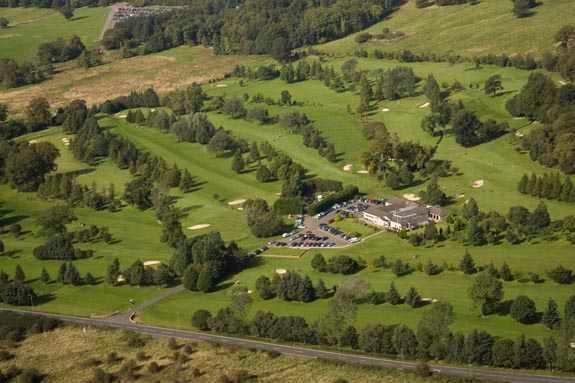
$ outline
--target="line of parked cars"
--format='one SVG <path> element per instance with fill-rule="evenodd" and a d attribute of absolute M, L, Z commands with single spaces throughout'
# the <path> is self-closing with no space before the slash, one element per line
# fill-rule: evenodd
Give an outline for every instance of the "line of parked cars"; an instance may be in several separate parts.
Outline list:
<path fill-rule="evenodd" d="M 328 236 L 319 236 L 310 231 L 306 231 L 308 232 L 294 234 L 293 232 L 282 235 L 288 241 L 272 241 L 269 243 L 271 246 L 282 247 L 292 247 L 315 248 L 319 248 L 334 247 L 337 245 L 335 243 L 330 241 Z"/>

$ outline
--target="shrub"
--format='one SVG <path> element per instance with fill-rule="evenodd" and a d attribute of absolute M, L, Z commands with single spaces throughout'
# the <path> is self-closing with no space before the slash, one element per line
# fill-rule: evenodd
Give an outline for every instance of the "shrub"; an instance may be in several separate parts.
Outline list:
<path fill-rule="evenodd" d="M 200 309 L 195 312 L 192 317 L 192 325 L 202 331 L 206 331 L 210 330 L 210 321 L 212 317 L 211 313 L 209 311 L 202 309 Z"/>

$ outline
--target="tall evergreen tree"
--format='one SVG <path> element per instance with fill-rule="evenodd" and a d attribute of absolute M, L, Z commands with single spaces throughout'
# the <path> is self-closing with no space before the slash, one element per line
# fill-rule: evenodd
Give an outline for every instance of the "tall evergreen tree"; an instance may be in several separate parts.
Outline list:
<path fill-rule="evenodd" d="M 14 280 L 16 282 L 25 282 L 26 278 L 25 274 L 21 266 L 18 264 L 15 269 Z"/>
<path fill-rule="evenodd" d="M 550 329 L 558 329 L 561 319 L 560 318 L 559 309 L 557 304 L 551 297 L 548 301 L 547 306 L 543 314 L 542 319 L 543 324 Z"/>

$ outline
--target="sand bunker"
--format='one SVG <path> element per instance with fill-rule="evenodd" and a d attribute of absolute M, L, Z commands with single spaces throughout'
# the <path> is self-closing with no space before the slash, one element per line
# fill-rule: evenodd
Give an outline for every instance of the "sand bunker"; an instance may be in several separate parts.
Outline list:
<path fill-rule="evenodd" d="M 427 102 L 419 106 L 419 108 L 422 108 L 420 109 L 428 107 L 430 104 L 430 102 Z"/>
<path fill-rule="evenodd" d="M 480 188 L 484 186 L 484 180 L 480 179 L 481 180 L 477 180 L 473 181 L 472 186 L 472 188 Z"/>
<path fill-rule="evenodd" d="M 366 174 L 370 173 L 366 170 L 360 170 L 356 172 L 359 174 Z"/>
<path fill-rule="evenodd" d="M 517 120 L 522 120 L 526 118 L 524 117 L 515 117 L 512 119 Z"/>
<path fill-rule="evenodd" d="M 27 143 L 31 144 L 35 144 L 39 141 L 35 140 L 31 140 Z"/>
<path fill-rule="evenodd" d="M 559 80 L 559 84 L 562 85 L 567 85 L 567 82 L 563 81 L 564 80 Z"/>
<path fill-rule="evenodd" d="M 458 197 L 456 198 L 461 199 L 465 197 L 465 195 L 466 194 L 462 193 L 456 196 Z"/>
<path fill-rule="evenodd" d="M 125 278 L 121 275 L 120 274 L 117 278 L 117 282 L 120 283 L 125 282 Z"/>
<path fill-rule="evenodd" d="M 516 137 L 524 137 L 524 134 L 521 132 L 517 131 L 515 134 Z"/>
<path fill-rule="evenodd" d="M 382 112 L 390 112 L 390 109 L 386 108 L 382 109 Z"/>
<path fill-rule="evenodd" d="M 287 271 L 286 269 L 276 269 L 275 272 L 276 274 L 280 275 L 284 275 L 288 272 Z"/>
<path fill-rule="evenodd" d="M 348 164 L 344 166 L 343 169 L 344 171 L 348 172 L 352 171 L 353 166 L 352 164 Z"/>
<path fill-rule="evenodd" d="M 233 206 L 240 205 L 246 202 L 246 199 L 239 199 L 232 201 L 228 203 L 228 205 Z"/>
<path fill-rule="evenodd" d="M 421 198 L 415 194 L 411 193 L 405 193 L 407 194 L 403 194 L 403 197 L 408 200 L 411 201 L 417 201 L 421 200 Z"/>
<path fill-rule="evenodd" d="M 221 88 L 229 86 L 226 84 L 217 84 L 216 87 Z"/>
<path fill-rule="evenodd" d="M 151 260 L 143 262 L 143 265 L 146 267 L 150 267 L 157 266 L 161 264 L 161 261 L 155 260 Z"/>
<path fill-rule="evenodd" d="M 188 227 L 189 230 L 199 230 L 207 228 L 211 226 L 210 224 L 199 224 L 195 225 Z"/>

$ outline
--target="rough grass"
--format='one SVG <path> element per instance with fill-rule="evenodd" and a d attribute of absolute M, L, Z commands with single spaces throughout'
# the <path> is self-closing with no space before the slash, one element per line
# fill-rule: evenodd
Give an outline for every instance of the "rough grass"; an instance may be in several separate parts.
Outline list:
<path fill-rule="evenodd" d="M 109 7 L 97 7 L 76 9 L 73 19 L 67 20 L 57 11 L 50 9 L 26 8 L 0 8 L 0 17 L 6 17 L 10 22 L 9 28 L 0 30 L 0 58 L 12 58 L 18 61 L 26 61 L 32 59 L 36 54 L 38 46 L 42 43 L 55 40 L 60 37 L 66 39 L 74 35 L 78 35 L 87 47 L 92 47 L 99 37 L 100 33 L 109 10 Z"/>
<path fill-rule="evenodd" d="M 85 382 L 93 378 L 93 370 L 97 367 L 87 365 L 86 361 L 91 361 L 99 367 L 108 372 L 116 373 L 127 360 L 136 360 L 137 352 L 144 352 L 146 360 L 137 362 L 137 382 L 162 382 L 188 380 L 205 383 L 220 382 L 224 374 L 230 377 L 237 376 L 240 371 L 248 372 L 252 377 L 249 381 L 266 382 L 292 382 L 311 381 L 321 383 L 331 383 L 340 378 L 353 382 L 378 383 L 417 383 L 428 382 L 430 378 L 421 378 L 413 374 L 396 370 L 379 369 L 285 356 L 273 357 L 264 352 L 214 345 L 206 343 L 192 343 L 193 353 L 188 356 L 188 361 L 179 368 L 173 360 L 174 350 L 170 349 L 166 338 L 146 338 L 146 345 L 140 348 L 127 347 L 123 332 L 90 328 L 84 330 L 74 327 L 64 327 L 47 334 L 31 335 L 15 351 L 15 358 L 6 362 L 0 362 L 0 368 L 4 370 L 11 366 L 17 366 L 21 368 L 34 368 L 47 375 L 47 380 L 54 383 Z M 122 359 L 116 363 L 105 363 L 109 352 L 115 352 Z M 162 367 L 161 371 L 154 374 L 149 372 L 147 368 L 153 361 Z M 455 381 L 447 378 L 437 377 L 432 380 L 439 383 Z M 183 353 L 182 346 L 188 343 L 184 340 L 176 340 L 180 348 L 175 352 Z M 193 377 L 193 369 L 198 369 L 201 373 L 200 377 Z"/>
<path fill-rule="evenodd" d="M 130 91 L 152 87 L 160 94 L 196 83 L 206 83 L 211 80 L 221 79 L 239 63 L 249 64 L 265 61 L 265 58 L 257 56 L 215 56 L 210 48 L 183 46 L 156 54 L 125 59 L 115 59 L 104 65 L 88 69 L 78 68 L 75 62 L 66 63 L 59 67 L 57 73 L 49 80 L 39 84 L 0 92 L 0 103 L 6 103 L 14 113 L 24 109 L 31 98 L 42 96 L 48 99 L 52 107 L 63 106 L 76 99 L 84 99 L 88 104 L 99 103 L 118 96 L 127 95 Z"/>
<path fill-rule="evenodd" d="M 563 25 L 570 24 L 575 16 L 575 8 L 570 0 L 558 0 L 542 2 L 534 10 L 534 15 L 519 20 L 513 15 L 511 2 L 503 0 L 481 0 L 479 5 L 434 6 L 422 9 L 415 8 L 415 0 L 406 2 L 400 9 L 385 20 L 366 30 L 377 35 L 383 28 L 406 33 L 406 37 L 390 41 L 375 41 L 362 45 L 366 48 L 378 48 L 384 50 L 392 50 L 409 49 L 420 52 L 445 53 L 455 53 L 467 56 L 482 55 L 492 53 L 532 53 L 540 56 L 544 51 L 553 49 L 553 36 Z M 317 46 L 321 50 L 336 54 L 349 53 L 359 46 L 354 40 L 355 34 L 342 39 Z"/>

